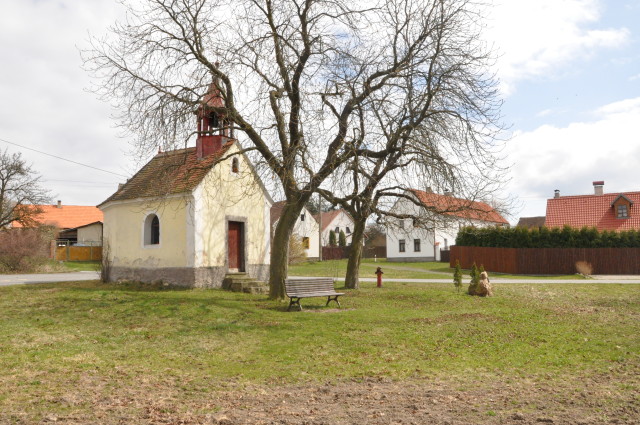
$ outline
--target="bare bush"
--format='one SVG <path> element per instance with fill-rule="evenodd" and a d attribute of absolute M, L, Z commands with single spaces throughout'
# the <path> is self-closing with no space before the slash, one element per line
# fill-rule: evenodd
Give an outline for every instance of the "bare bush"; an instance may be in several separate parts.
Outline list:
<path fill-rule="evenodd" d="M 289 243 L 288 264 L 296 264 L 305 261 L 307 257 L 303 243 L 301 237 L 294 233 L 290 238 Z"/>
<path fill-rule="evenodd" d="M 593 267 L 591 263 L 584 261 L 577 261 L 575 265 L 577 273 L 581 274 L 585 277 L 591 276 L 593 272 Z"/>
<path fill-rule="evenodd" d="M 16 228 L 0 231 L 0 269 L 10 272 L 30 272 L 35 270 L 48 260 L 49 244 L 51 232 L 51 228 Z"/>

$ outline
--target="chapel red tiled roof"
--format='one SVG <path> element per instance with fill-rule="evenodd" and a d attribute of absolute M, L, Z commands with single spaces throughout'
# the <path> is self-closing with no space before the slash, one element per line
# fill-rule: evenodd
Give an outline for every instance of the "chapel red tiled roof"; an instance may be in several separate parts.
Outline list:
<path fill-rule="evenodd" d="M 109 202 L 135 199 L 160 197 L 168 195 L 189 192 L 197 186 L 217 162 L 229 149 L 235 141 L 229 141 L 223 145 L 221 150 L 198 160 L 195 147 L 159 153 L 152 159 L 119 189 L 99 206 L 103 205 Z"/>
<path fill-rule="evenodd" d="M 599 195 L 589 195 L 561 196 L 557 198 L 552 198 L 547 200 L 546 220 L 545 225 L 549 227 L 561 227 L 568 225 L 575 228 L 590 227 L 595 227 L 599 230 L 609 230 L 618 231 L 636 229 L 640 229 L 640 192 L 627 192 L 623 193 L 610 193 Z M 622 194 L 633 203 L 629 211 L 629 217 L 624 219 L 617 219 L 615 209 L 610 205 Z"/>
<path fill-rule="evenodd" d="M 74 228 L 99 221 L 103 222 L 103 213 L 97 207 L 93 206 L 61 205 L 40 205 L 39 208 L 43 209 L 42 213 L 37 215 L 34 220 L 42 224 L 55 226 L 61 229 L 67 229 Z M 18 228 L 24 226 L 17 222 L 13 222 L 12 227 Z"/>
<path fill-rule="evenodd" d="M 484 202 L 466 200 L 447 195 L 443 195 L 417 190 L 411 190 L 421 203 L 436 213 L 458 217 L 470 220 L 477 220 L 501 224 L 508 224 L 508 221 L 501 216 L 497 211 Z"/>

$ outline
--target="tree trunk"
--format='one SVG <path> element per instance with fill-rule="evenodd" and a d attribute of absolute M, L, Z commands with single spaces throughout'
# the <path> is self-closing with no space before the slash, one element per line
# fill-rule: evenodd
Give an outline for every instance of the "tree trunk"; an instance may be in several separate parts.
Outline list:
<path fill-rule="evenodd" d="M 359 271 L 363 250 L 363 245 L 364 233 L 366 224 L 364 220 L 356 220 L 352 237 L 351 249 L 348 261 L 347 270 L 345 278 L 345 287 L 351 289 L 359 289 Z"/>
<path fill-rule="evenodd" d="M 287 277 L 288 271 L 288 262 L 289 240 L 296 222 L 306 201 L 306 200 L 293 204 L 287 204 L 284 208 L 276 226 L 271 243 L 270 265 L 269 294 L 269 299 L 284 299 L 285 295 L 284 288 L 284 281 Z"/>

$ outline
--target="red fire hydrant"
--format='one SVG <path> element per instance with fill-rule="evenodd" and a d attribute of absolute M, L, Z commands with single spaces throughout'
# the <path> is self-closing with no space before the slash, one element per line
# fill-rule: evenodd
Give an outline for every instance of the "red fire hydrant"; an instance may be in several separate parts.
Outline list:
<path fill-rule="evenodd" d="M 377 276 L 377 287 L 380 288 L 382 287 L 382 276 L 383 272 L 381 268 L 382 267 L 377 267 L 377 269 L 375 273 Z"/>

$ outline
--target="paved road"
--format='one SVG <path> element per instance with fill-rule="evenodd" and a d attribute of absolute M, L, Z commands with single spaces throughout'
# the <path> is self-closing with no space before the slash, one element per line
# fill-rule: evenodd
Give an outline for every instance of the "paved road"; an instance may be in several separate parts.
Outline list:
<path fill-rule="evenodd" d="M 0 286 L 4 286 L 20 284 L 48 283 L 72 281 L 76 281 L 95 280 L 99 279 L 99 273 L 91 271 L 84 271 L 82 272 L 43 274 L 0 275 Z M 550 279 L 514 279 L 492 278 L 490 283 L 497 284 L 508 284 L 512 283 L 529 284 L 604 284 L 608 283 L 623 284 L 640 284 L 640 276 L 594 276 L 593 279 L 560 279 L 556 280 Z M 423 283 L 452 283 L 452 278 L 440 279 L 397 279 L 387 278 L 382 282 L 400 282 Z M 361 276 L 360 281 L 365 282 L 375 282 L 377 278 L 362 278 Z"/>
<path fill-rule="evenodd" d="M 0 274 L 0 286 L 4 286 L 20 284 L 47 283 L 59 282 L 76 281 L 95 280 L 99 279 L 99 273 L 92 271 L 84 271 L 80 272 L 62 273 L 38 274 L 24 274 L 4 275 Z"/>
<path fill-rule="evenodd" d="M 599 276 L 591 279 L 559 279 L 555 280 L 551 279 L 518 279 L 490 278 L 491 284 L 580 284 L 640 284 L 640 276 L 608 276 L 604 279 Z M 383 278 L 383 282 L 399 282 L 422 283 L 453 283 L 452 278 L 444 279 L 406 279 Z M 376 282 L 376 278 L 364 278 L 360 277 L 360 282 Z M 338 281 L 343 280 L 340 278 L 334 278 Z M 292 276 L 293 279 L 299 276 Z"/>

